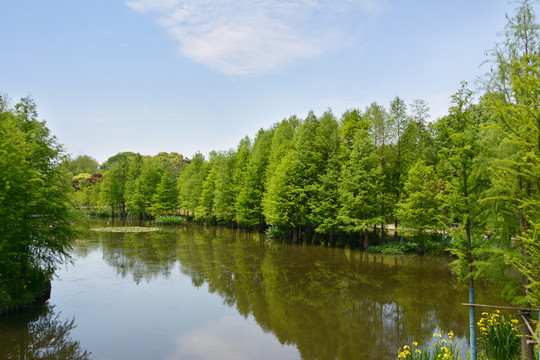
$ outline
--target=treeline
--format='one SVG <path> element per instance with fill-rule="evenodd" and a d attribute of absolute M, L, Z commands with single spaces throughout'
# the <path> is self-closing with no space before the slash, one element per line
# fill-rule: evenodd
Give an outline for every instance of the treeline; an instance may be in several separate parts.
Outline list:
<path fill-rule="evenodd" d="M 177 153 L 160 153 L 155 156 L 144 156 L 137 153 L 125 152 L 111 157 L 99 167 L 97 161 L 86 155 L 64 161 L 64 167 L 72 176 L 72 186 L 73 190 L 71 194 L 72 201 L 76 207 L 94 210 L 96 214 L 101 215 L 124 217 L 131 216 L 144 219 L 159 215 L 177 212 L 178 200 L 176 185 L 180 169 L 190 161 Z"/>
<path fill-rule="evenodd" d="M 397 222 L 396 205 L 401 200 L 409 169 L 421 158 L 429 165 L 435 166 L 438 162 L 438 123 L 428 123 L 429 109 L 426 101 L 416 100 L 408 109 L 404 101 L 397 96 L 388 107 L 373 103 L 363 111 L 352 109 L 346 112 L 338 119 L 330 110 L 318 117 L 311 111 L 304 120 L 293 116 L 258 132 L 254 139 L 243 138 L 235 150 L 211 152 L 208 160 L 199 152 L 190 160 L 177 153 L 161 153 L 153 157 L 132 153 L 120 153 L 110 158 L 98 168 L 98 164 L 85 155 L 65 164 L 73 175 L 73 199 L 79 207 L 107 206 L 111 214 L 122 216 L 127 215 L 146 218 L 166 213 L 177 213 L 179 208 L 196 220 L 211 224 L 223 224 L 263 230 L 270 224 L 296 240 L 329 239 L 334 242 L 338 235 L 353 234 L 368 244 L 369 239 L 364 237 L 365 232 L 390 221 Z"/>

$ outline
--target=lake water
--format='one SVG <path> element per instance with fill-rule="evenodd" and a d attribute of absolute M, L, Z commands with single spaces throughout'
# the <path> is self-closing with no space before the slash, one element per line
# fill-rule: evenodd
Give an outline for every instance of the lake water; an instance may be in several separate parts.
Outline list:
<path fill-rule="evenodd" d="M 429 342 L 434 332 L 453 331 L 466 348 L 468 309 L 460 304 L 467 301 L 467 291 L 451 273 L 446 258 L 426 256 L 383 256 L 353 250 L 268 243 L 266 235 L 217 227 L 190 225 L 173 227 L 161 226 L 161 231 L 141 233 L 108 233 L 92 231 L 93 227 L 110 226 L 105 222 L 87 221 L 85 236 L 77 242 L 72 251 L 74 265 L 64 266 L 57 270 L 58 277 L 53 281 L 51 298 L 46 305 L 0 319 L 0 358 L 43 358 L 48 352 L 61 359 L 376 359 L 395 359 L 399 347 L 414 341 Z M 496 301 L 489 288 L 477 288 L 477 301 L 487 303 Z"/>

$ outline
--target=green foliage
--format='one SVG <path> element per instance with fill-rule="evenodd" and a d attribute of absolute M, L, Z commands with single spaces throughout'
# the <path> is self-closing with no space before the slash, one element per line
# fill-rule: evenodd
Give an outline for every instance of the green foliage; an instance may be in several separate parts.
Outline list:
<path fill-rule="evenodd" d="M 265 232 L 269 238 L 278 239 L 283 239 L 285 235 L 285 233 L 283 229 L 277 226 L 269 226 L 266 230 Z"/>
<path fill-rule="evenodd" d="M 110 211 L 105 209 L 89 209 L 84 212 L 89 216 L 96 217 L 110 217 Z"/>
<path fill-rule="evenodd" d="M 164 172 L 159 183 L 157 185 L 156 190 L 152 198 L 152 204 L 150 207 L 152 215 L 155 216 L 167 214 L 177 209 L 177 202 L 178 198 L 176 186 L 168 173 Z"/>
<path fill-rule="evenodd" d="M 215 178 L 208 181 L 213 181 L 214 190 L 212 206 L 207 209 L 216 217 L 217 221 L 224 223 L 231 223 L 234 218 L 235 210 L 234 205 L 238 188 L 235 183 L 244 179 L 235 171 L 238 162 L 239 172 L 245 171 L 246 158 L 249 154 L 250 149 L 249 139 L 245 138 L 239 146 L 240 153 L 238 154 L 233 151 L 218 153 L 212 160 L 215 162 L 213 170 L 215 171 Z"/>
<path fill-rule="evenodd" d="M 67 159 L 62 163 L 68 173 L 72 176 L 83 173 L 87 173 L 92 174 L 98 172 L 99 163 L 93 158 L 87 155 L 80 155 L 73 159 Z"/>
<path fill-rule="evenodd" d="M 168 215 L 160 215 L 155 217 L 155 222 L 156 224 L 165 225 L 178 225 L 183 224 L 187 221 L 185 217 L 180 216 Z"/>
<path fill-rule="evenodd" d="M 189 164 L 183 167 L 180 171 L 177 184 L 179 197 L 179 202 L 180 208 L 189 211 L 194 212 L 199 205 L 203 186 L 203 182 L 206 177 L 209 168 L 205 165 L 204 156 L 200 153 L 196 153 Z"/>
<path fill-rule="evenodd" d="M 12 109 L 6 109 L 0 112 L 0 272 L 0 296 L 4 301 L 3 306 L 28 300 L 27 295 L 34 296 L 37 289 L 41 290 L 55 266 L 69 259 L 66 252 L 73 234 L 72 219 L 67 194 L 70 189 L 70 179 L 60 165 L 63 158 L 63 149 L 51 135 L 44 122 L 37 120 L 36 106 L 31 98 L 24 98 Z M 28 285 L 27 281 L 33 281 L 34 292 Z"/>
<path fill-rule="evenodd" d="M 394 254 L 398 254 L 415 253 L 418 248 L 418 244 L 414 242 L 389 242 L 387 243 L 369 247 L 365 250 L 372 253 Z"/>
<path fill-rule="evenodd" d="M 419 160 L 410 170 L 404 186 L 404 191 L 402 199 L 397 205 L 395 213 L 404 226 L 415 229 L 417 236 L 419 240 L 420 250 L 423 250 L 425 246 L 424 241 L 425 235 L 427 230 L 440 229 L 442 221 L 440 206 L 441 204 L 439 197 L 441 185 L 433 167 L 426 164 L 423 160 Z"/>
<path fill-rule="evenodd" d="M 514 319 L 508 319 L 497 310 L 495 313 L 489 314 L 486 312 L 482 313 L 482 318 L 478 321 L 478 325 L 480 332 L 480 342 L 485 353 L 488 359 L 493 360 L 510 360 L 519 359 L 519 355 L 521 340 L 520 342 L 519 332 L 517 328 L 518 320 Z"/>
<path fill-rule="evenodd" d="M 373 143 L 369 135 L 368 128 L 362 127 L 356 132 L 347 162 L 343 165 L 341 173 L 341 180 L 339 186 L 339 201 L 340 205 L 339 214 L 343 230 L 350 232 L 360 232 L 369 228 L 372 224 L 380 221 L 377 215 L 378 213 L 380 196 L 382 189 L 381 183 L 382 171 L 381 167 L 377 164 L 377 160 L 375 156 Z M 369 122 L 364 125 L 369 126 Z"/>
<path fill-rule="evenodd" d="M 259 224 L 264 224 L 265 220 L 263 215 L 262 204 L 262 200 L 265 189 L 265 174 L 269 159 L 270 148 L 274 132 L 271 130 L 263 130 L 261 129 L 254 141 L 253 148 L 247 167 L 245 177 L 243 184 L 240 188 L 235 205 L 236 219 L 241 226 L 253 226 Z"/>

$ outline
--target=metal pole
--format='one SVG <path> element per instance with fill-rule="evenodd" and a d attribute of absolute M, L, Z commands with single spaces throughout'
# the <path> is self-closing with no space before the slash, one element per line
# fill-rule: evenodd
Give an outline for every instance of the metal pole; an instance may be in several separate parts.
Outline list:
<path fill-rule="evenodd" d="M 471 360 L 477 360 L 477 351 L 476 340 L 475 307 L 470 305 L 469 310 L 469 315 L 470 337 L 470 348 Z M 469 304 L 475 304 L 474 295 L 474 287 L 469 287 Z"/>

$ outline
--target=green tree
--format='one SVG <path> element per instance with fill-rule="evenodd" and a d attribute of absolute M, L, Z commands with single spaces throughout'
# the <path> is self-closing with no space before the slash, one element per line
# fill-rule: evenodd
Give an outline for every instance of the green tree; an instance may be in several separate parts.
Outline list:
<path fill-rule="evenodd" d="M 236 209 L 236 218 L 239 225 L 249 227 L 258 225 L 261 232 L 265 225 L 265 221 L 262 209 L 262 200 L 265 189 L 265 174 L 269 159 L 270 151 L 274 129 L 266 130 L 260 129 L 254 141 L 253 148 L 247 167 L 244 182 L 240 189 L 237 201 L 235 205 Z"/>
<path fill-rule="evenodd" d="M 12 109 L 4 105 L 0 114 L 0 275 L 0 307 L 32 301 L 34 296 L 42 291 L 46 281 L 50 279 L 55 266 L 69 259 L 66 251 L 69 246 L 73 231 L 67 195 L 70 187 L 70 179 L 60 165 L 64 157 L 63 149 L 51 134 L 44 121 L 39 121 L 35 103 L 31 98 L 24 98 Z"/>
<path fill-rule="evenodd" d="M 514 16 L 508 18 L 504 42 L 500 43 L 492 52 L 493 66 L 487 78 L 487 93 L 484 98 L 487 107 L 493 114 L 491 127 L 499 140 L 491 166 L 494 193 L 485 201 L 500 212 L 513 215 L 513 220 L 508 216 L 503 218 L 506 230 L 499 227 L 493 228 L 495 235 L 501 237 L 502 241 L 510 242 L 513 237 L 517 239 L 518 249 L 513 254 L 507 252 L 505 256 L 522 274 L 522 296 L 517 298 L 518 302 L 525 306 L 540 305 L 540 252 L 538 235 L 540 226 L 540 191 L 537 180 L 540 176 L 540 100 L 540 48 L 539 33 L 540 25 L 537 20 L 532 1 L 522 1 Z M 533 359 L 533 346 L 526 344 L 526 336 L 522 336 L 522 352 L 527 359 Z"/>
<path fill-rule="evenodd" d="M 407 175 L 403 191 L 403 196 L 396 207 L 396 215 L 407 228 L 414 229 L 420 252 L 424 251 L 425 234 L 429 230 L 435 230 L 440 228 L 443 223 L 443 218 L 441 215 L 441 202 L 438 197 L 441 189 L 441 182 L 438 178 L 433 166 L 427 165 L 424 161 L 420 159 L 412 166 Z"/>
<path fill-rule="evenodd" d="M 154 216 L 169 214 L 177 209 L 178 195 L 176 185 L 170 176 L 168 172 L 164 171 L 160 181 L 157 185 L 155 193 L 152 198 L 151 213 Z"/>
<path fill-rule="evenodd" d="M 393 208 L 396 209 L 395 204 L 399 203 L 403 192 L 404 183 L 409 167 L 407 160 L 412 149 L 405 134 L 407 129 L 411 123 L 410 118 L 407 114 L 407 108 L 404 101 L 400 97 L 395 97 L 390 104 L 390 108 L 389 115 L 392 120 L 390 122 L 393 126 L 391 130 L 391 135 L 394 146 L 391 152 L 393 156 L 391 160 L 392 164 L 389 170 L 389 176 L 393 193 L 394 204 Z M 394 212 L 394 241 L 397 241 L 398 233 L 398 217 Z"/>
<path fill-rule="evenodd" d="M 282 228 L 286 228 L 290 233 L 292 232 L 293 241 L 298 241 L 298 232 L 295 227 L 301 222 L 301 210 L 300 205 L 305 199 L 301 198 L 302 194 L 299 185 L 300 178 L 298 158 L 294 151 L 290 151 L 283 157 L 274 174 L 270 179 L 263 201 L 263 211 L 267 222 Z"/>
<path fill-rule="evenodd" d="M 195 210 L 195 215 L 197 220 L 205 221 L 212 224 L 215 223 L 215 217 L 213 212 L 216 186 L 217 172 L 215 164 L 215 159 L 218 155 L 213 150 L 210 154 L 210 160 L 203 164 L 201 173 L 202 175 L 206 174 L 202 183 L 200 198 L 198 202 L 198 205 Z"/>
<path fill-rule="evenodd" d="M 219 152 L 211 160 L 213 163 L 213 169 L 215 172 L 213 182 L 214 190 L 212 207 L 210 208 L 218 221 L 229 224 L 234 220 L 235 208 L 234 209 L 237 187 L 235 181 L 241 181 L 240 169 L 235 175 L 235 166 L 238 159 L 245 163 L 245 159 L 241 158 L 245 156 L 241 142 L 240 149 L 241 153 L 236 153 L 232 150 L 225 152 Z"/>
<path fill-rule="evenodd" d="M 379 210 L 380 193 L 382 189 L 382 170 L 374 151 L 374 146 L 370 133 L 371 122 L 366 117 L 362 122 L 361 127 L 357 130 L 352 144 L 352 148 L 348 157 L 347 162 L 343 164 L 339 186 L 339 218 L 342 223 L 342 228 L 349 233 L 364 233 L 364 241 L 363 245 L 364 249 L 368 248 L 370 243 L 368 231 L 374 224 L 381 222 Z"/>
<path fill-rule="evenodd" d="M 340 168 L 339 157 L 340 159 L 341 142 L 339 125 L 331 111 L 326 111 L 318 120 L 315 124 L 315 132 L 312 142 L 307 143 L 305 149 L 298 152 L 311 155 L 300 159 L 301 162 L 308 161 L 317 165 L 311 171 L 311 178 L 306 179 L 308 194 L 307 192 L 308 206 L 307 215 L 308 233 L 307 240 L 311 243 L 311 227 L 313 227 L 316 233 L 330 236 L 330 240 L 332 247 L 335 243 L 334 235 L 338 231 L 340 222 L 338 218 L 339 196 L 338 192 Z M 304 175 L 307 172 L 303 170 Z"/>
<path fill-rule="evenodd" d="M 164 170 L 158 162 L 148 156 L 143 161 L 140 175 L 134 180 L 133 188 L 128 199 L 128 205 L 131 213 L 141 218 L 145 218 L 149 217 L 154 209 L 154 200 L 157 192 L 158 184 L 162 181 Z"/>
<path fill-rule="evenodd" d="M 194 155 L 189 164 L 182 167 L 180 171 L 177 184 L 179 197 L 179 205 L 181 209 L 189 212 L 194 213 L 199 204 L 201 196 L 203 184 L 206 174 L 205 160 L 203 155 L 199 152 Z"/>
<path fill-rule="evenodd" d="M 393 152 L 390 146 L 393 139 L 392 131 L 394 127 L 394 117 L 391 117 L 383 106 L 374 102 L 365 110 L 364 117 L 368 118 L 371 123 L 371 135 L 375 147 L 374 152 L 380 165 L 381 171 L 379 180 L 381 188 L 379 195 L 379 202 L 378 216 L 381 226 L 381 241 L 384 242 L 384 225 L 391 217 L 393 204 L 395 203 L 394 198 L 394 194 L 392 190 L 392 174 L 391 157 Z M 375 232 L 376 230 L 376 224 L 373 224 Z"/>
<path fill-rule="evenodd" d="M 439 172 L 443 179 L 445 188 L 443 199 L 444 204 L 450 215 L 450 219 L 459 222 L 464 232 L 466 244 L 466 251 L 454 251 L 458 258 L 454 265 L 461 278 L 469 284 L 469 303 L 474 304 L 474 264 L 472 231 L 473 225 L 478 232 L 484 227 L 481 220 L 483 210 L 479 203 L 484 187 L 488 185 L 488 180 L 481 171 L 482 167 L 477 165 L 480 159 L 479 128 L 483 118 L 477 107 L 472 105 L 472 91 L 468 90 L 464 82 L 461 89 L 452 96 L 452 105 L 449 115 L 439 121 L 438 125 L 441 135 L 446 141 L 446 145 L 439 153 L 440 160 L 439 167 Z M 475 310 L 474 306 L 470 306 L 470 332 L 471 358 L 476 359 L 476 331 Z"/>
<path fill-rule="evenodd" d="M 73 159 L 66 159 L 63 163 L 68 173 L 74 176 L 81 173 L 88 173 L 92 174 L 97 172 L 99 164 L 95 159 L 87 155 L 80 155 Z"/>

